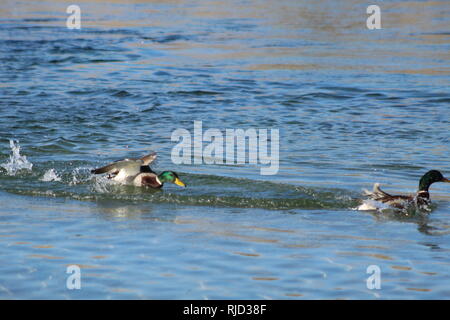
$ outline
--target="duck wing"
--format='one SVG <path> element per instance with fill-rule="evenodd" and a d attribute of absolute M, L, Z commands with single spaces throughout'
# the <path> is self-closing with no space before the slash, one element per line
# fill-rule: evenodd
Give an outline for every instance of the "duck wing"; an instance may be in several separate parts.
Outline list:
<path fill-rule="evenodd" d="M 381 189 L 379 183 L 375 183 L 372 191 L 365 190 L 364 192 L 367 197 L 372 200 L 382 202 L 394 207 L 402 207 L 402 205 L 406 202 L 408 202 L 414 200 L 414 196 L 404 195 L 393 195 L 389 194 Z"/>
<path fill-rule="evenodd" d="M 116 161 L 105 166 L 95 169 L 91 170 L 91 173 L 95 174 L 99 174 L 108 173 L 112 175 L 117 175 L 120 171 L 124 171 L 128 176 L 137 174 L 141 172 L 141 166 L 147 166 L 155 160 L 157 156 L 155 152 L 153 152 L 140 158 L 129 158 L 121 160 Z"/>
<path fill-rule="evenodd" d="M 142 161 L 142 165 L 145 166 L 147 166 L 151 164 L 157 157 L 157 153 L 155 152 L 151 152 L 150 154 L 146 155 L 139 159 Z"/>
<path fill-rule="evenodd" d="M 121 171 L 126 171 L 128 175 L 137 174 L 140 172 L 141 162 L 133 159 L 123 159 L 125 160 L 120 160 L 99 168 L 91 170 L 91 173 L 96 174 L 101 174 L 106 173 L 114 175 L 119 173 Z"/>

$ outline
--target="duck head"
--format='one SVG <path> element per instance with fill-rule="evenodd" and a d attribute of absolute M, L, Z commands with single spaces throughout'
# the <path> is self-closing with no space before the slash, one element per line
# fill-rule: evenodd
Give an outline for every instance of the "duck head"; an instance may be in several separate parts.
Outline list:
<path fill-rule="evenodd" d="M 445 182 L 450 183 L 450 180 L 444 177 L 441 172 L 440 172 L 436 170 L 430 170 L 421 177 L 419 184 L 419 191 L 427 191 L 428 193 L 428 190 L 431 184 L 435 182 Z"/>
<path fill-rule="evenodd" d="M 186 184 L 180 180 L 178 176 L 175 172 L 169 171 L 165 171 L 158 175 L 158 178 L 161 183 L 170 182 L 175 184 L 179 186 L 186 187 Z"/>

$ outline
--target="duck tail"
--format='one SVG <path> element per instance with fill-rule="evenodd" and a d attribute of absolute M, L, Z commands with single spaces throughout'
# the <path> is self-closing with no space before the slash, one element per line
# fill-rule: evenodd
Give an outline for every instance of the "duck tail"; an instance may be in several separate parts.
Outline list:
<path fill-rule="evenodd" d="M 385 192 L 382 189 L 381 191 L 380 185 L 379 183 L 375 183 L 372 191 L 369 191 L 366 189 L 363 190 L 364 194 L 365 195 L 373 199 L 380 198 L 380 197 L 391 196 Z"/>

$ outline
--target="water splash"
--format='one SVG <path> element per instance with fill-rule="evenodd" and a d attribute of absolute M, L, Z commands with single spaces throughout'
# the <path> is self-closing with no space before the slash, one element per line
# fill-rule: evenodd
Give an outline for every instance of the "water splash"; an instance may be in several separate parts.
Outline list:
<path fill-rule="evenodd" d="M 91 178 L 90 172 L 89 174 L 90 169 L 85 167 L 77 167 L 72 170 L 72 171 L 70 175 L 72 179 L 67 183 L 71 186 L 75 186 L 76 185 L 85 183 L 91 180 L 92 176 Z"/>
<path fill-rule="evenodd" d="M 353 209 L 353 210 L 362 211 L 376 211 L 376 210 L 380 211 L 389 210 L 393 208 L 384 203 L 377 201 L 369 199 L 365 199 L 358 207 L 354 208 Z"/>
<path fill-rule="evenodd" d="M 9 141 L 10 143 L 11 153 L 9 162 L 0 165 L 2 167 L 6 170 L 8 175 L 13 176 L 20 170 L 24 169 L 32 171 L 33 164 L 27 160 L 26 156 L 20 154 L 20 147 L 19 142 L 15 143 L 13 139 Z"/>
<path fill-rule="evenodd" d="M 89 184 L 91 192 L 106 193 L 110 192 L 109 188 L 114 182 L 106 177 L 104 176 L 95 176 L 90 173 L 91 168 L 85 167 L 76 167 L 71 171 L 70 176 L 68 183 L 71 186 L 82 185 Z"/>
<path fill-rule="evenodd" d="M 116 185 L 117 185 L 115 182 L 103 176 L 94 176 L 93 179 L 93 183 L 91 187 L 92 192 L 96 192 L 102 194 L 106 194 L 111 192 L 111 186 Z"/>
<path fill-rule="evenodd" d="M 40 180 L 45 182 L 56 181 L 61 181 L 61 177 L 56 173 L 55 169 L 52 168 L 52 169 L 47 170 L 44 175 Z"/>

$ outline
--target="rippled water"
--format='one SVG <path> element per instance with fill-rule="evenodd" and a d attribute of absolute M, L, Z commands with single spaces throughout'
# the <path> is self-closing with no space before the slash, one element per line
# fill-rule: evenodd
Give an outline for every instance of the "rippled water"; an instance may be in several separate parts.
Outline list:
<path fill-rule="evenodd" d="M 388 192 L 413 193 L 422 173 L 435 168 L 450 176 L 449 148 L 450 98 L 449 88 L 450 8 L 448 1 L 420 2 L 384 1 L 381 5 L 383 30 L 368 30 L 365 25 L 367 5 L 358 1 L 332 2 L 283 1 L 279 2 L 237 1 L 148 2 L 144 1 L 81 2 L 82 30 L 66 29 L 66 2 L 2 1 L 0 9 L 0 298 L 88 298 L 239 299 L 332 298 L 357 299 L 389 298 L 448 299 L 450 295 L 450 185 L 436 184 L 432 186 L 433 211 L 429 217 L 407 217 L 354 211 L 362 190 L 379 181 Z M 194 121 L 202 121 L 203 128 L 280 129 L 280 168 L 277 175 L 261 176 L 259 165 L 176 165 L 171 162 L 172 132 L 180 127 L 193 132 Z M 145 154 L 149 149 L 159 152 L 155 171 L 174 170 L 189 185 L 186 190 L 170 184 L 156 191 L 109 184 L 104 177 L 91 176 L 90 169 L 120 158 Z M 67 266 L 74 264 L 81 266 L 81 290 L 66 289 Z M 381 290 L 367 289 L 367 266 L 378 265 L 381 271 Z"/>

